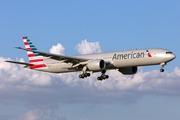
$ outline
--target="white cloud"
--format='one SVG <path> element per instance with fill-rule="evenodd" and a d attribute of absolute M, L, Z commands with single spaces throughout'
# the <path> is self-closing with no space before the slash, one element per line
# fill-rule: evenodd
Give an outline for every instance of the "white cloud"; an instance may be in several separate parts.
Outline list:
<path fill-rule="evenodd" d="M 44 110 L 38 109 L 34 109 L 36 110 L 31 110 L 26 113 L 19 118 L 19 120 L 66 120 L 66 118 L 62 115 L 55 114 L 52 110 L 48 109 L 42 109 Z"/>
<path fill-rule="evenodd" d="M 178 76 L 180 76 L 180 70 L 177 66 L 174 71 L 174 73 Z"/>
<path fill-rule="evenodd" d="M 0 104 L 15 104 L 19 102 L 28 102 L 28 104 L 39 109 L 32 110 L 21 116 L 20 119 L 24 119 L 28 116 L 33 119 L 41 118 L 43 119 L 47 118 L 46 113 L 48 116 L 52 116 L 55 114 L 51 111 L 49 114 L 47 109 L 52 109 L 57 108 L 59 103 L 91 103 L 95 104 L 108 103 L 114 103 L 119 102 L 126 103 L 130 103 L 134 102 L 142 96 L 151 94 L 180 96 L 180 68 L 176 67 L 172 73 L 168 73 L 166 70 L 164 73 L 160 73 L 159 70 L 156 70 L 148 72 L 144 72 L 142 68 L 140 67 L 137 73 L 138 74 L 126 76 L 122 74 L 115 70 L 111 70 L 106 73 L 111 77 L 104 81 L 97 81 L 97 77 L 101 74 L 99 73 L 94 73 L 89 77 L 85 79 L 78 79 L 79 72 L 58 74 L 48 73 L 31 70 L 26 69 L 19 65 L 3 62 L 6 60 L 12 60 L 0 57 L 0 97 Z M 80 44 L 78 44 L 76 48 L 81 54 L 101 52 L 101 50 L 98 43 L 89 43 L 85 40 Z M 51 118 L 58 118 L 58 114 Z M 60 47 L 61 51 L 63 47 L 61 45 Z M 90 49 L 92 45 L 95 48 Z M 58 44 L 54 49 L 58 48 Z M 17 61 L 25 61 L 21 59 Z M 39 112 L 39 115 L 34 114 Z"/>
<path fill-rule="evenodd" d="M 50 52 L 51 53 L 62 55 L 65 55 L 64 50 L 65 52 L 65 48 L 62 44 L 58 43 L 55 47 L 55 45 L 51 46 L 53 47 L 49 50 Z"/>
<path fill-rule="evenodd" d="M 180 70 L 177 66 L 174 71 L 171 73 L 166 72 L 162 73 L 156 70 L 149 72 L 143 72 L 142 68 L 139 68 L 138 73 L 132 76 L 127 76 L 123 75 L 117 71 L 113 70 L 107 71 L 107 74 L 111 77 L 104 81 L 97 81 L 97 77 L 101 73 L 94 73 L 89 77 L 85 79 L 79 79 L 78 76 L 79 72 L 71 73 L 66 73 L 58 74 L 48 73 L 31 70 L 26 69 L 18 65 L 4 62 L 6 59 L 1 57 L 0 60 L 0 95 L 8 94 L 10 96 L 0 97 L 0 103 L 7 103 L 11 104 L 15 103 L 19 101 L 28 101 L 32 105 L 41 108 L 49 108 L 53 107 L 54 108 L 58 106 L 58 103 L 62 103 L 66 102 L 75 103 L 80 101 L 82 102 L 86 102 L 101 103 L 110 101 L 116 98 L 117 102 L 124 102 L 131 97 L 132 101 L 136 100 L 139 97 L 149 94 L 153 94 L 180 95 Z M 76 94 L 76 98 L 73 97 L 74 94 Z M 132 92 L 134 96 L 133 99 Z"/>
<path fill-rule="evenodd" d="M 22 66 L 15 64 L 5 62 L 3 61 L 10 60 L 12 59 L 7 59 L 0 57 L 0 68 L 1 82 L 0 80 L 1 84 L 3 82 L 16 83 L 20 82 L 25 85 L 36 85 L 38 86 L 49 85 L 51 84 L 50 80 L 51 80 L 50 76 L 42 72 L 35 71 L 37 72 L 28 69 L 24 69 Z M 25 61 L 22 58 L 18 61 Z"/>
<path fill-rule="evenodd" d="M 80 54 L 88 54 L 97 53 L 101 53 L 102 52 L 101 48 L 99 44 L 99 42 L 96 42 L 92 43 L 94 42 L 89 42 L 85 39 L 86 40 L 82 40 L 82 42 L 76 46 L 76 48 Z"/>

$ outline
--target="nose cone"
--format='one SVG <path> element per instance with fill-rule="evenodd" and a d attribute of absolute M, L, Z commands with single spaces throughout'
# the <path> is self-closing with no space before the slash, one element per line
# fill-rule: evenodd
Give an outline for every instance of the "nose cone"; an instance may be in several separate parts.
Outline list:
<path fill-rule="evenodd" d="M 166 52 L 166 55 L 164 56 L 165 57 L 164 59 L 166 59 L 167 60 L 167 62 L 169 62 L 176 58 L 175 54 L 173 54 L 171 51 Z M 165 56 L 166 56 L 166 57 Z"/>
<path fill-rule="evenodd" d="M 171 58 L 172 56 L 172 60 L 176 58 L 175 54 L 172 54 Z"/>
<path fill-rule="evenodd" d="M 176 58 L 175 54 L 169 54 L 168 57 L 169 61 L 171 61 Z"/>

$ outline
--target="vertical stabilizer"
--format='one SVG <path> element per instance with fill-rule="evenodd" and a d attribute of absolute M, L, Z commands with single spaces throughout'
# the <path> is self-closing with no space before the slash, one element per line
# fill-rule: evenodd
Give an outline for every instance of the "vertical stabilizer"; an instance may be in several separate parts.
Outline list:
<path fill-rule="evenodd" d="M 44 57 L 39 55 L 38 53 L 34 53 L 30 51 L 27 51 L 27 54 L 29 59 L 29 63 L 33 63 L 40 64 L 43 62 L 44 58 Z M 22 37 L 24 42 L 25 48 L 28 49 L 37 51 L 37 49 L 27 36 L 23 36 L 25 37 Z"/>

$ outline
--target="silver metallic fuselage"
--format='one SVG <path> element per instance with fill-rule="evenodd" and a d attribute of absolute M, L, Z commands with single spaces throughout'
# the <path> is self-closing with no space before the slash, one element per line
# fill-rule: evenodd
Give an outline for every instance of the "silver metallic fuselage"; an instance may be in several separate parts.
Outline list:
<path fill-rule="evenodd" d="M 91 60 L 96 59 L 100 59 L 104 60 L 107 64 L 105 70 L 115 69 L 127 67 L 143 66 L 152 65 L 157 65 L 162 63 L 166 63 L 174 59 L 175 57 L 175 56 L 171 51 L 164 49 L 155 48 L 152 48 L 148 49 L 144 49 L 134 50 L 122 51 L 112 52 L 102 53 L 83 55 L 72 56 L 70 57 L 81 58 L 89 59 Z M 73 66 L 72 63 L 66 63 L 58 61 L 53 59 L 47 59 L 49 58 L 45 59 L 44 58 L 44 63 L 45 63 L 47 67 L 45 68 L 39 68 L 35 70 L 37 70 L 55 73 L 62 73 L 69 72 L 82 71 L 79 69 L 71 67 Z"/>

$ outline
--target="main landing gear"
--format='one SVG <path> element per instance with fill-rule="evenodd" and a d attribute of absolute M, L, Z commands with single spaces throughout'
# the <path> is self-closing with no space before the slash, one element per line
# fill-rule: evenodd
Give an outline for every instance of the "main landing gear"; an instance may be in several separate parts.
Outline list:
<path fill-rule="evenodd" d="M 83 73 L 79 75 L 79 78 L 83 78 L 91 76 L 90 75 L 90 73 Z"/>
<path fill-rule="evenodd" d="M 91 74 L 86 72 L 87 68 L 87 66 L 84 66 L 82 70 L 83 70 L 83 73 L 79 75 L 79 78 L 83 78 L 87 77 L 91 76 L 89 75 Z"/>
<path fill-rule="evenodd" d="M 110 77 L 107 75 L 105 75 L 106 71 L 107 70 L 103 70 L 101 71 L 102 75 L 98 77 L 97 76 L 97 80 L 101 81 L 105 79 L 108 79 Z M 78 78 L 83 78 L 87 77 L 91 76 L 89 75 L 91 74 L 86 72 L 87 68 L 87 66 L 84 66 L 82 71 L 84 72 L 78 76 L 80 77 Z"/>
<path fill-rule="evenodd" d="M 161 66 L 160 72 L 164 72 L 164 71 L 163 67 L 168 64 L 166 63 L 162 63 L 160 64 Z"/>
<path fill-rule="evenodd" d="M 97 80 L 102 81 L 104 79 L 108 79 L 109 77 L 110 76 L 106 75 L 105 76 L 106 70 L 103 70 L 101 73 L 103 74 L 99 77 L 97 77 Z"/>

